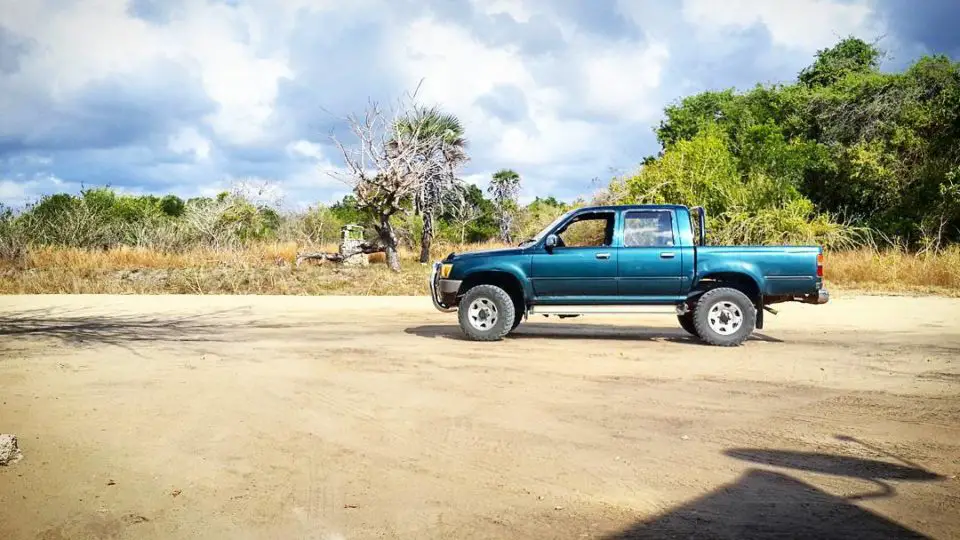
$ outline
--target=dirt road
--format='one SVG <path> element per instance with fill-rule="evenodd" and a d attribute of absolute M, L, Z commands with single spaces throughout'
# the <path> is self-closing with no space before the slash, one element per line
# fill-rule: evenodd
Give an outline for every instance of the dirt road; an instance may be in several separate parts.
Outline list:
<path fill-rule="evenodd" d="M 341 539 L 382 538 L 750 538 L 959 537 L 960 518 L 960 299 L 839 296 L 826 306 L 785 305 L 764 330 L 738 349 L 709 348 L 689 339 L 669 316 L 532 319 L 503 343 L 462 342 L 454 317 L 433 311 L 427 298 L 0 296 L 0 432 L 18 435 L 24 458 L 0 470 L 0 538 L 214 538 Z"/>

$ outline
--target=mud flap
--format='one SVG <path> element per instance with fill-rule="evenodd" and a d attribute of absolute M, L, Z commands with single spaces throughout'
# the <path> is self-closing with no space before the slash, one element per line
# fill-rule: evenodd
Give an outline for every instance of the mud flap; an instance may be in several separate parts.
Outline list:
<path fill-rule="evenodd" d="M 763 329 L 764 317 L 764 311 L 763 296 L 764 295 L 760 294 L 756 303 L 756 322 L 755 329 Z"/>

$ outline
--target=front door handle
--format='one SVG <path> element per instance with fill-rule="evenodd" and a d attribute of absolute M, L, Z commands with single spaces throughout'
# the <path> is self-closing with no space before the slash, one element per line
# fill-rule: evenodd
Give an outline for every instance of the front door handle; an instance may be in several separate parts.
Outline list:
<path fill-rule="evenodd" d="M 659 257 L 666 259 L 671 259 L 675 257 L 675 253 L 673 252 L 661 252 Z"/>
<path fill-rule="evenodd" d="M 610 257 L 610 253 L 598 253 L 595 255 L 597 259 L 609 259 Z"/>

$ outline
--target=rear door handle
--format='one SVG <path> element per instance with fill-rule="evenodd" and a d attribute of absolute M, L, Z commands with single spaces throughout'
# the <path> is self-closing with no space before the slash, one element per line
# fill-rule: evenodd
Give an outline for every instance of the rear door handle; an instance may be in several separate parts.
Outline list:
<path fill-rule="evenodd" d="M 675 253 L 673 252 L 661 252 L 659 257 L 666 259 L 670 259 L 675 257 Z"/>
<path fill-rule="evenodd" d="M 594 256 L 598 259 L 609 259 L 610 257 L 610 253 L 598 253 Z"/>

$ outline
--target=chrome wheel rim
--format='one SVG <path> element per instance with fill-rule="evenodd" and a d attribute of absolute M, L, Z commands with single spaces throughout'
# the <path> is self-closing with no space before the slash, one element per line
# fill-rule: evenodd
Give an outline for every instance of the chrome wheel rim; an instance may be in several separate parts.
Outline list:
<path fill-rule="evenodd" d="M 741 309 L 735 303 L 728 301 L 720 301 L 713 305 L 708 312 L 708 324 L 711 329 L 721 335 L 730 335 L 734 333 L 742 326 L 743 320 L 743 314 Z"/>
<path fill-rule="evenodd" d="M 482 331 L 487 331 L 493 328 L 499 318 L 497 307 L 489 298 L 481 297 L 474 300 L 470 305 L 468 309 L 468 320 L 471 326 L 476 329 Z"/>

